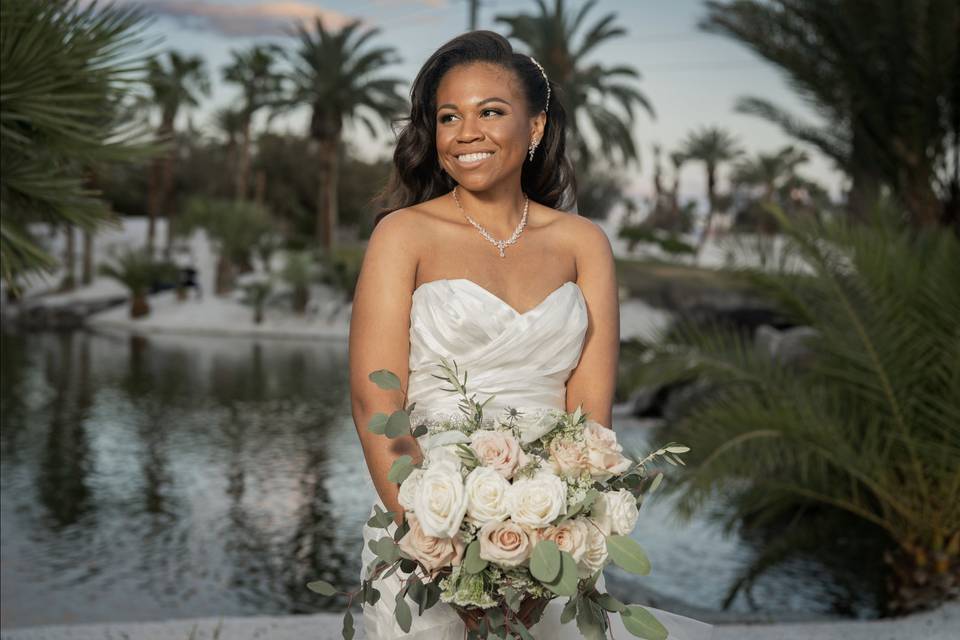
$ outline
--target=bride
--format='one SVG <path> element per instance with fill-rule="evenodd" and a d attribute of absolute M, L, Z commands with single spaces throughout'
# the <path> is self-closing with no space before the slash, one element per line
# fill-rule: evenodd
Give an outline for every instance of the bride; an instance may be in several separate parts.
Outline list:
<path fill-rule="evenodd" d="M 406 453 L 419 460 L 430 446 L 409 436 L 390 440 L 365 429 L 373 414 L 401 409 L 402 392 L 382 390 L 368 380 L 369 373 L 380 368 L 398 372 L 408 403 L 416 403 L 414 418 L 457 413 L 457 396 L 442 390 L 446 383 L 434 377 L 440 357 L 453 360 L 469 374 L 468 386 L 480 401 L 495 395 L 484 412 L 494 416 L 507 406 L 528 410 L 583 407 L 592 419 L 609 426 L 620 345 L 618 293 L 611 246 L 604 232 L 590 220 L 565 211 L 575 193 L 574 174 L 565 153 L 565 111 L 542 67 L 533 58 L 513 52 L 508 42 L 496 33 L 475 30 L 448 42 L 427 60 L 412 86 L 410 120 L 400 135 L 394 157 L 394 174 L 386 193 L 390 213 L 379 216 L 363 262 L 354 300 L 349 342 L 352 409 L 366 461 L 382 507 L 399 514 L 398 486 L 386 479 L 393 460 Z M 382 595 L 376 605 L 363 607 L 367 639 L 380 640 L 403 637 L 436 640 L 462 640 L 465 624 L 449 605 L 438 604 L 415 619 L 408 635 L 394 622 L 393 605 L 401 581 L 396 574 L 376 583 Z M 541 621 L 530 630 L 535 638 L 579 638 L 575 623 L 560 625 L 561 600 L 552 600 Z M 676 640 L 704 640 L 710 636 L 710 626 L 654 610 Z M 374 558 L 366 544 L 378 534 L 364 527 L 363 567 Z M 630 637 L 616 616 L 611 618 L 616 637 Z"/>

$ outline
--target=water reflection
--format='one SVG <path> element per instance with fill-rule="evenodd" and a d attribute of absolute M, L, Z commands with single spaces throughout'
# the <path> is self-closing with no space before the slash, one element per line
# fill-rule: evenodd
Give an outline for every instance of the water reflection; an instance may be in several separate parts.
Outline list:
<path fill-rule="evenodd" d="M 2 335 L 0 416 L 2 552 L 0 567 L 0 622 L 2 626 L 307 612 L 342 606 L 336 598 L 324 599 L 304 589 L 305 582 L 318 577 L 349 589 L 357 585 L 362 528 L 374 496 L 350 416 L 346 344 L 200 337 L 136 337 L 78 332 L 58 334 Z M 739 538 L 725 538 L 706 520 L 672 529 L 667 505 L 648 505 L 637 535 L 657 562 L 657 571 L 641 584 L 668 596 L 707 607 L 719 607 L 725 589 L 756 552 Z M 816 566 L 805 565 L 793 574 L 781 572 L 761 583 L 759 606 L 767 610 L 828 611 L 839 585 L 805 579 Z M 639 588 L 636 579 L 611 572 L 607 582 L 626 598 Z M 643 450 L 646 431 L 618 423 L 629 445 Z M 749 609 L 749 602 L 737 601 L 734 608 Z"/>

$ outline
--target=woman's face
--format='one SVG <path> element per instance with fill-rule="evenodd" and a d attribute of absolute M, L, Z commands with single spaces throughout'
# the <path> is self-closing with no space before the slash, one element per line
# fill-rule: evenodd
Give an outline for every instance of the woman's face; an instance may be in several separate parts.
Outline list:
<path fill-rule="evenodd" d="M 541 138 L 546 117 L 542 112 L 532 118 L 528 114 L 528 106 L 519 81 L 511 71 L 498 65 L 486 63 L 474 63 L 456 66 L 444 75 L 437 89 L 436 148 L 441 167 L 462 187 L 471 191 L 484 191 L 514 181 L 518 183 L 530 143 Z"/>

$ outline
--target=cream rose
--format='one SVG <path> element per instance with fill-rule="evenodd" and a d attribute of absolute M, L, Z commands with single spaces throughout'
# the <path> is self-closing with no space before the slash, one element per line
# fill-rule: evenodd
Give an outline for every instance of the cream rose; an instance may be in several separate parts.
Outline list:
<path fill-rule="evenodd" d="M 473 523 L 481 526 L 493 521 L 502 521 L 508 517 L 506 506 L 506 494 L 510 487 L 510 483 L 491 467 L 476 467 L 468 476 L 465 483 L 465 490 L 467 498 L 467 518 Z"/>
<path fill-rule="evenodd" d="M 474 433 L 471 440 L 471 447 L 483 465 L 494 469 L 502 476 L 507 479 L 511 478 L 516 469 L 525 462 L 526 458 L 520 447 L 519 442 L 509 433 L 496 431 L 482 430 Z"/>
<path fill-rule="evenodd" d="M 467 501 L 462 478 L 459 472 L 454 472 L 444 464 L 436 469 L 426 469 L 421 476 L 413 502 L 413 510 L 417 515 L 424 532 L 428 535 L 441 538 L 452 538 L 459 530 L 467 508 Z"/>
<path fill-rule="evenodd" d="M 519 479 L 514 482 L 507 493 L 506 505 L 512 520 L 519 524 L 537 528 L 544 527 L 548 525 L 566 510 L 566 485 L 561 478 L 547 471 L 540 471 L 532 477 Z"/>
<path fill-rule="evenodd" d="M 578 563 L 578 575 L 581 579 L 590 577 L 598 571 L 602 569 L 606 563 L 608 558 L 608 554 L 606 542 L 606 535 L 596 526 L 592 522 L 586 521 L 587 533 L 587 540 L 584 554 Z"/>
<path fill-rule="evenodd" d="M 483 526 L 478 533 L 478 539 L 480 543 L 480 557 L 501 567 L 516 567 L 525 563 L 528 559 L 532 550 L 533 544 L 528 530 L 516 523 L 508 520 L 504 522 L 490 522 Z"/>
<path fill-rule="evenodd" d="M 551 466 L 558 475 L 573 477 L 577 477 L 589 467 L 585 448 L 583 444 L 573 440 L 556 438 L 547 449 Z"/>
<path fill-rule="evenodd" d="M 629 535 L 633 530 L 638 519 L 639 512 L 634 494 L 625 489 L 601 493 L 594 502 L 591 509 L 591 519 L 609 535 Z"/>
<path fill-rule="evenodd" d="M 450 538 L 441 538 L 428 535 L 423 530 L 417 517 L 414 513 L 406 513 L 406 519 L 410 527 L 409 531 L 401 538 L 398 545 L 403 552 L 421 563 L 432 573 L 446 566 L 456 566 L 460 564 L 466 546 L 458 533 Z"/>
<path fill-rule="evenodd" d="M 414 501 L 418 490 L 421 477 L 424 472 L 420 469 L 414 469 L 400 485 L 398 497 L 398 501 L 405 510 L 410 511 L 414 510 Z"/>
<path fill-rule="evenodd" d="M 554 409 L 522 416 L 518 419 L 517 424 L 520 434 L 520 439 L 522 443 L 529 444 L 551 432 L 558 424 L 560 417 Z"/>
<path fill-rule="evenodd" d="M 630 460 L 622 455 L 622 446 L 618 444 L 615 432 L 594 421 L 588 420 L 584 431 L 586 448 L 587 468 L 595 480 L 606 481 L 613 476 L 622 474 L 628 470 L 632 464 Z"/>
<path fill-rule="evenodd" d="M 552 540 L 560 550 L 568 552 L 578 564 L 586 553 L 589 534 L 588 527 L 593 526 L 582 519 L 579 518 L 563 522 L 555 526 L 546 527 L 538 532 L 538 540 Z"/>
<path fill-rule="evenodd" d="M 462 467 L 462 461 L 460 457 L 456 452 L 456 445 L 448 445 L 446 446 L 436 446 L 426 450 L 425 455 L 425 467 L 430 468 L 438 468 L 445 465 L 454 472 L 460 472 Z"/>

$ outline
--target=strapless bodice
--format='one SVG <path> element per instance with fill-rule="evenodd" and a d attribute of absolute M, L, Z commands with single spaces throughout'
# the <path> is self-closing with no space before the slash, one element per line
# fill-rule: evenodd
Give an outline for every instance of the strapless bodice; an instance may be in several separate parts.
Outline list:
<path fill-rule="evenodd" d="M 485 415 L 495 416 L 505 407 L 524 409 L 565 408 L 566 381 L 579 361 L 588 325 L 586 303 L 578 285 L 570 280 L 557 288 L 532 309 L 521 313 L 492 293 L 469 279 L 442 279 L 424 283 L 414 290 L 410 315 L 410 338 L 408 402 L 416 402 L 414 417 L 458 413 L 459 395 L 449 391 L 449 384 L 433 376 L 442 373 L 437 364 L 443 357 L 449 362 L 455 361 L 460 371 L 468 372 L 467 389 L 481 402 L 491 395 L 496 396 L 485 408 Z"/>

